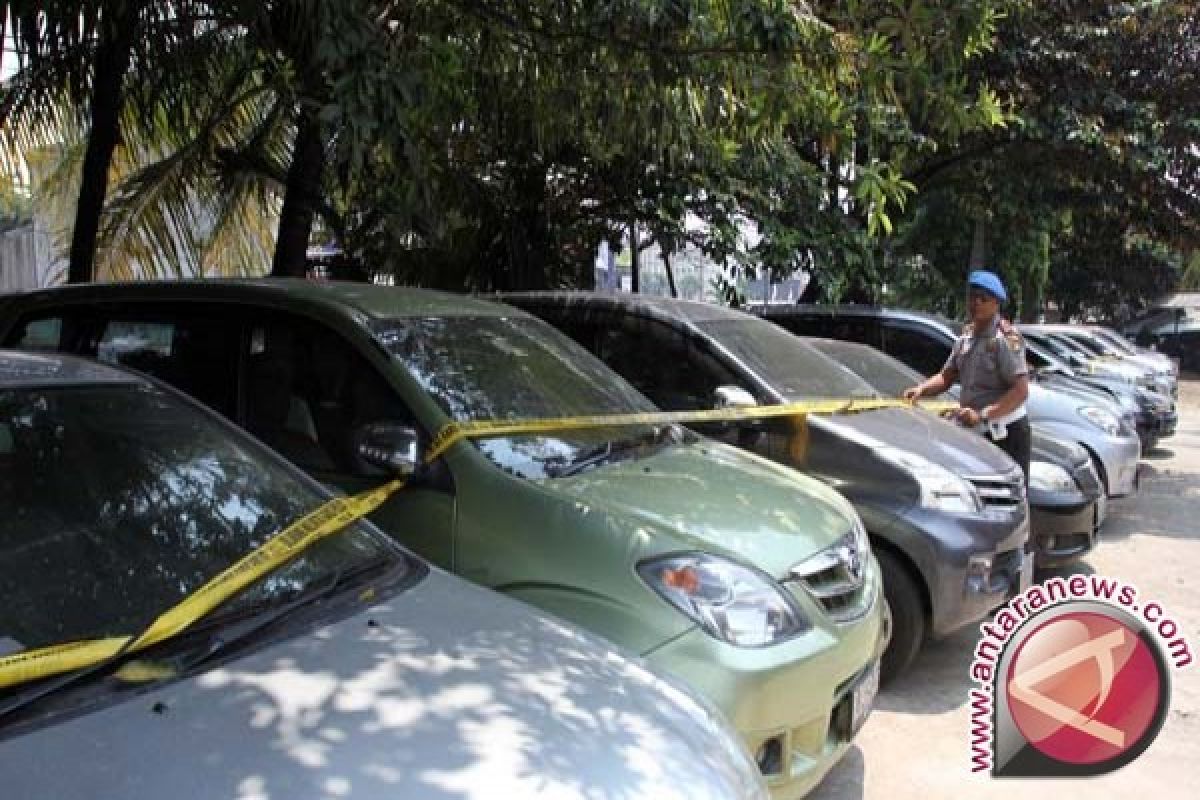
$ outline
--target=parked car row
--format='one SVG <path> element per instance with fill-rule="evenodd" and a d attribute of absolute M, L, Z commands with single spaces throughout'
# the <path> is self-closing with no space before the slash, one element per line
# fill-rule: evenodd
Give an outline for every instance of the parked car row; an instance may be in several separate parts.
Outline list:
<path fill-rule="evenodd" d="M 1122 326 L 1123 341 L 1131 341 L 1140 352 L 1157 352 L 1169 357 L 1175 363 L 1185 369 L 1200 370 L 1200 317 L 1195 306 L 1158 306 Z"/>
<path fill-rule="evenodd" d="M 0 557 L 14 616 L 0 653 L 0 715 L 10 716 L 0 760 L 13 766 L 67 751 L 108 769 L 37 786 L 45 796 L 160 796 L 179 776 L 152 771 L 154 764 L 204 761 L 187 779 L 295 797 L 335 795 L 330 780 L 361 798 L 447 796 L 802 797 L 843 754 L 868 715 L 879 683 L 907 670 L 923 643 L 978 621 L 1031 583 L 1034 565 L 1057 565 L 1088 553 L 1104 518 L 1106 497 L 1134 490 L 1139 443 L 1132 416 L 1097 386 L 1039 388 L 1038 439 L 1029 482 L 1001 450 L 927 411 L 906 407 L 807 419 L 802 437 L 787 420 L 677 426 L 657 412 L 767 406 L 812 400 L 895 397 L 897 382 L 914 378 L 880 341 L 872 349 L 795 335 L 762 318 L 710 305 L 589 293 L 517 293 L 490 300 L 405 288 L 277 280 L 90 285 L 0 297 L 0 392 L 0 494 L 12 508 Z M 407 483 L 365 520 L 316 545 L 171 639 L 70 670 L 4 673 L 4 656 L 138 630 L 327 498 L 325 487 L 354 495 L 399 476 Z M 426 460 L 434 436 L 454 422 L 645 414 L 627 427 L 540 430 L 464 441 Z M 924 358 L 938 350 L 943 322 L 912 316 L 898 319 Z M 182 738 L 157 732 L 161 724 L 204 733 L 181 755 Z M 98 734 L 118 724 L 138 729 L 134 746 Z"/>

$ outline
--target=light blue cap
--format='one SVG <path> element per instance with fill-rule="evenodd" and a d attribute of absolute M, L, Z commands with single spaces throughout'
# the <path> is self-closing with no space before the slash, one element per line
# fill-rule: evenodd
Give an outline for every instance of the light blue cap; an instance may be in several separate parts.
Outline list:
<path fill-rule="evenodd" d="M 967 283 L 969 287 L 975 287 L 986 291 L 993 295 L 1001 302 L 1007 301 L 1007 294 L 1003 283 L 999 277 L 994 272 L 983 270 L 976 270 L 969 274 Z"/>

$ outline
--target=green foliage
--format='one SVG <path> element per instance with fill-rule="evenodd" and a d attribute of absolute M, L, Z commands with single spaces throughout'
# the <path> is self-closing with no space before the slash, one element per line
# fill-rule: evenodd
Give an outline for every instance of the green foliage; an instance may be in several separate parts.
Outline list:
<path fill-rule="evenodd" d="M 1122 4 L 1020 0 L 722 0 L 525 1 L 242 0 L 6 4 L 21 50 L 21 70 L 0 99 L 0 164 L 10 177 L 36 162 L 44 207 L 69 227 L 89 125 L 92 56 L 108 13 L 133 12 L 139 44 L 122 85 L 120 131 L 102 223 L 96 274 L 107 277 L 263 272 L 271 259 L 275 222 L 289 192 L 317 190 L 300 204 L 316 210 L 318 237 L 335 241 L 360 263 L 408 282 L 458 289 L 589 285 L 594 248 L 636 227 L 669 254 L 691 245 L 730 269 L 729 298 L 750 278 L 809 270 L 822 297 L 911 303 L 955 313 L 976 230 L 986 234 L 988 262 L 1006 274 L 1020 308 L 1031 314 L 1044 299 L 1102 311 L 1121 301 L 1142 302 L 1171 283 L 1200 237 L 1200 64 L 1200 11 L 1185 1 Z M 314 156 L 295 143 L 300 130 L 315 130 L 321 144 Z"/>
<path fill-rule="evenodd" d="M 1072 312 L 1113 316 L 1148 304 L 1174 286 L 1181 254 L 1200 245 L 1200 124 L 1200 10 L 1194 4 L 1171 2 L 1123 4 L 1073 1 L 1057 3 L 1016 2 L 998 28 L 996 48 L 976 64 L 980 78 L 1002 96 L 1014 114 L 1004 127 L 981 130 L 915 164 L 908 174 L 922 190 L 898 250 L 902 265 L 919 256 L 934 265 L 934 279 L 928 287 L 906 286 L 935 295 L 962 280 L 976 226 L 987 232 L 987 263 L 1005 273 L 1015 285 L 1031 290 L 1044 285 L 1047 299 Z M 1025 291 L 1024 302 L 1036 301 L 1037 291 Z"/>

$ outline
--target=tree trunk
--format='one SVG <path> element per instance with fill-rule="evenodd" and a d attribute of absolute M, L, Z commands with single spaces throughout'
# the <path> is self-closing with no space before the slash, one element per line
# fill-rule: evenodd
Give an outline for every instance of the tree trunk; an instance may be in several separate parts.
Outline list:
<path fill-rule="evenodd" d="M 112 157 L 120 137 L 120 114 L 123 101 L 123 83 L 130 61 L 136 20 L 128 13 L 101 25 L 102 37 L 96 52 L 91 99 L 91 125 L 81 173 L 81 181 L 70 248 L 68 274 L 68 283 L 84 283 L 92 281 L 99 227 L 105 203 Z"/>
<path fill-rule="evenodd" d="M 286 178 L 285 193 L 278 226 L 276 246 L 271 271 L 271 277 L 305 277 L 307 269 L 307 253 L 316 205 L 320 195 L 326 158 L 320 123 L 315 110 L 303 105 L 299 115 L 291 163 Z"/>
<path fill-rule="evenodd" d="M 636 220 L 630 222 L 629 232 L 631 252 L 631 291 L 636 294 L 640 292 L 639 280 L 640 266 L 640 255 L 638 226 Z"/>
<path fill-rule="evenodd" d="M 973 270 L 985 268 L 987 257 L 987 238 L 986 225 L 983 219 L 976 219 L 974 224 L 972 244 L 969 260 L 968 269 Z"/>
<path fill-rule="evenodd" d="M 677 298 L 678 294 L 671 264 L 669 254 L 665 248 L 660 249 L 661 258 L 663 262 L 671 298 Z"/>

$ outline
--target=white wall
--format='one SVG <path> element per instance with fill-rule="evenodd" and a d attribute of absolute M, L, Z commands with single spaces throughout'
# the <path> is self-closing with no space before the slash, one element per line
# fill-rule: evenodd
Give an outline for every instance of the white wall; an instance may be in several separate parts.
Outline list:
<path fill-rule="evenodd" d="M 0 294 L 57 285 L 65 283 L 67 263 L 63 260 L 54 258 L 50 237 L 44 231 L 31 225 L 0 233 Z"/>

